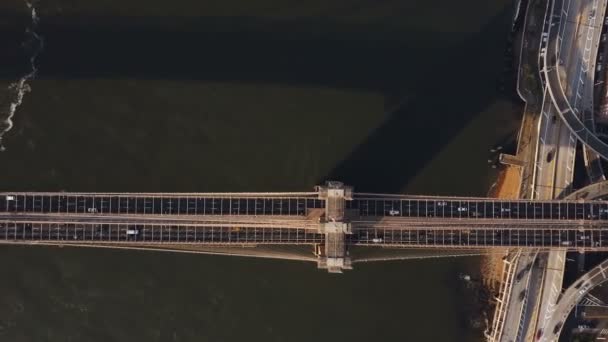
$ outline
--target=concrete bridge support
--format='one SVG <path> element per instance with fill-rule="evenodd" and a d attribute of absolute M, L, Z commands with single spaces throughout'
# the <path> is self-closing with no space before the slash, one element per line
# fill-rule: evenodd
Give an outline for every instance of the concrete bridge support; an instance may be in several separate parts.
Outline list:
<path fill-rule="evenodd" d="M 352 269 L 351 259 L 348 255 L 346 240 L 346 235 L 351 233 L 351 226 L 346 217 L 346 200 L 352 200 L 352 187 L 345 186 L 342 182 L 330 181 L 323 186 L 317 186 L 320 199 L 324 199 L 326 204 L 325 214 L 320 223 L 319 229 L 321 233 L 325 234 L 325 244 L 319 259 L 318 264 L 319 268 L 326 269 L 331 273 L 341 273 L 346 269 Z"/>

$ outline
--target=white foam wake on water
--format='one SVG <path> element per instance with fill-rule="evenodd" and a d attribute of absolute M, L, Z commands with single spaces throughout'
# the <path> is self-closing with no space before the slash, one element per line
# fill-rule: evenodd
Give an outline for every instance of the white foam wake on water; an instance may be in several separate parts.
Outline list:
<path fill-rule="evenodd" d="M 22 103 L 26 93 L 31 92 L 31 87 L 28 82 L 34 79 L 38 70 L 35 63 L 37 57 L 44 47 L 44 41 L 42 37 L 37 34 L 36 30 L 38 26 L 39 20 L 36 9 L 33 1 L 25 0 L 27 6 L 31 13 L 31 26 L 26 31 L 34 41 L 35 47 L 32 54 L 29 59 L 30 65 L 30 72 L 23 76 L 16 82 L 9 85 L 8 90 L 15 93 L 15 97 L 11 102 L 3 122 L 5 127 L 0 130 L 0 151 L 5 151 L 5 147 L 3 144 L 3 136 L 13 128 L 13 118 L 18 108 Z"/>

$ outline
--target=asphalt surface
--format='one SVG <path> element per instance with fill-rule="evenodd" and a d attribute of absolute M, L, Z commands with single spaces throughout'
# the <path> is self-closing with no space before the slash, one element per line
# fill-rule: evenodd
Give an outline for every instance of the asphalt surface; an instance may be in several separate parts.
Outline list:
<path fill-rule="evenodd" d="M 595 287 L 608 280 L 608 260 L 605 260 L 581 277 L 570 287 L 564 291 L 558 303 L 553 308 L 551 316 L 547 320 L 546 328 L 543 333 L 544 337 L 543 340 L 550 341 L 557 341 L 563 325 L 572 310 L 579 301 Z"/>
<path fill-rule="evenodd" d="M 202 194 L 156 194 L 152 195 L 142 194 L 100 194 L 44 193 L 0 193 L 0 212 L 55 213 L 145 214 L 186 215 L 305 215 L 308 209 L 325 208 L 324 200 L 306 197 L 289 197 L 287 193 L 284 198 L 270 197 L 252 197 L 241 194 L 241 197 L 206 196 Z"/>
<path fill-rule="evenodd" d="M 543 330 L 546 324 L 546 319 L 556 302 L 561 289 L 565 264 L 565 251 L 551 251 L 538 257 L 529 255 L 518 264 L 517 272 L 526 272 L 528 265 L 532 259 L 543 267 L 532 267 L 523 281 L 514 284 L 512 292 L 516 294 L 524 294 L 522 300 L 512 294 L 502 341 L 521 341 L 535 339 L 538 329 Z M 562 121 L 561 114 L 554 105 L 549 89 L 545 89 L 544 101 L 539 122 L 539 140 L 533 179 L 533 197 L 540 200 L 560 197 L 570 191 L 573 179 L 576 145 L 576 138 Z M 555 22 L 554 12 L 548 11 L 544 21 L 541 45 L 541 60 L 547 54 L 549 42 L 549 31 L 557 31 L 563 34 L 567 27 L 566 23 L 578 21 L 571 18 Z M 577 65 L 577 59 L 573 54 L 572 40 L 559 39 L 553 46 L 561 51 L 559 61 L 560 65 L 569 66 Z M 576 105 L 582 107 L 582 95 L 590 92 L 578 87 L 569 87 L 565 90 Z M 578 5 L 574 0 L 567 0 L 560 15 L 571 16 L 579 12 Z M 586 159 L 589 163 L 589 174 L 600 180 L 602 175 L 590 166 L 597 165 L 593 160 L 596 156 L 589 152 Z"/>
<path fill-rule="evenodd" d="M 322 242 L 325 236 L 314 231 L 302 229 L 284 228 L 259 228 L 180 226 L 162 225 L 133 225 L 111 224 L 38 224 L 21 223 L 17 224 L 2 224 L 0 231 L 0 242 L 11 243 L 60 242 L 65 244 L 74 243 L 89 243 L 93 244 L 114 243 L 166 243 L 219 244 L 246 244 L 251 243 L 262 244 L 266 243 L 279 244 L 310 244 Z"/>
<path fill-rule="evenodd" d="M 562 118 L 571 119 L 575 116 L 584 118 L 593 114 L 593 94 L 595 67 L 595 60 L 599 43 L 601 25 L 605 11 L 606 2 L 597 0 L 569 0 L 559 1 L 553 2 L 552 20 L 554 24 L 558 17 L 557 35 L 551 34 L 552 28 L 548 38 L 552 43 L 547 50 L 547 55 L 544 60 L 556 60 L 555 68 L 558 72 L 559 78 L 548 78 L 550 92 L 554 95 L 552 91 L 555 81 L 559 82 L 561 93 L 565 100 L 569 102 L 570 116 L 565 115 L 564 108 L 555 103 L 560 109 L 557 114 Z M 544 282 L 544 287 L 540 305 L 534 338 L 538 340 L 549 340 L 554 338 L 546 335 L 562 289 L 565 254 L 561 252 L 552 252 L 549 256 Z M 588 172 L 592 178 L 599 178 L 598 173 L 593 167 L 593 155 L 587 151 L 586 157 Z M 572 181 L 572 178 L 556 172 L 556 182 L 562 186 Z M 579 131 L 571 131 L 572 127 L 569 120 L 564 120 L 570 131 L 568 139 L 575 140 L 570 134 L 580 136 Z M 588 145 L 595 140 L 582 139 L 587 146 L 598 153 L 602 154 L 594 144 Z M 592 132 L 585 126 L 587 136 Z"/>
<path fill-rule="evenodd" d="M 555 18 L 554 22 L 560 24 L 560 31 L 550 31 L 549 42 L 544 60 L 545 66 L 542 71 L 547 83 L 550 96 L 558 111 L 559 116 L 574 135 L 592 150 L 604 158 L 608 159 L 608 145 L 601 140 L 590 127 L 585 124 L 581 118 L 581 109 L 578 105 L 579 101 L 584 102 L 584 90 L 585 86 L 593 87 L 594 70 L 590 69 L 592 59 L 596 56 L 602 25 L 602 18 L 596 18 L 596 13 L 604 13 L 606 1 L 594 0 L 587 0 L 583 3 L 575 0 L 565 0 L 562 7 L 562 1 L 554 0 L 553 13 Z M 570 42 L 574 44 L 573 55 L 575 59 L 574 63 L 566 63 L 561 54 L 567 52 L 567 49 L 561 49 L 563 42 Z M 569 98 L 565 91 L 569 87 L 573 90 L 574 98 Z"/>
<path fill-rule="evenodd" d="M 109 242 L 116 241 L 149 242 L 222 242 L 226 243 L 259 242 L 280 244 L 287 243 L 315 243 L 323 241 L 323 235 L 316 235 L 321 225 L 305 218 L 285 216 L 222 216 L 78 214 L 51 214 L 5 213 L 0 215 L 0 240 L 11 243 L 27 243 L 35 241 L 92 241 Z M 603 228 L 604 221 L 561 220 L 473 219 L 434 218 L 428 219 L 395 217 L 373 218 L 354 219 L 350 224 L 352 233 L 347 236 L 348 244 L 396 247 L 467 248 L 472 249 L 500 247 L 521 247 L 533 249 L 554 248 L 574 250 L 583 248 L 589 250 L 608 250 L 608 235 Z M 582 229 L 583 222 L 587 222 L 590 226 Z"/>
<path fill-rule="evenodd" d="M 538 272 L 532 272 L 532 268 L 538 256 L 538 251 L 529 251 L 520 255 L 516 268 L 508 306 L 502 334 L 500 340 L 511 342 L 522 340 L 520 335 L 526 330 L 527 321 L 521 318 L 526 316 L 526 311 L 528 303 L 536 298 L 536 291 L 539 290 L 537 286 L 530 286 L 532 281 L 535 281 L 533 275 L 538 276 Z"/>
<path fill-rule="evenodd" d="M 175 196 L 166 196 L 159 194 L 152 196 L 131 194 L 123 195 L 52 193 L 39 194 L 35 193 L 20 194 L 8 193 L 0 193 L 0 213 L 77 214 L 120 215 L 182 215 L 197 216 L 201 215 L 254 216 L 272 215 L 281 216 L 302 216 L 312 209 L 325 208 L 325 201 L 320 199 L 302 198 L 256 198 L 246 197 L 238 198 L 204 197 L 204 194 Z M 608 221 L 608 202 L 586 201 L 575 201 L 505 200 L 477 198 L 465 199 L 456 199 L 449 197 L 396 196 L 392 197 L 370 196 L 356 198 L 346 202 L 346 209 L 362 217 L 375 216 L 423 218 L 484 219 L 551 220 L 573 220 Z"/>

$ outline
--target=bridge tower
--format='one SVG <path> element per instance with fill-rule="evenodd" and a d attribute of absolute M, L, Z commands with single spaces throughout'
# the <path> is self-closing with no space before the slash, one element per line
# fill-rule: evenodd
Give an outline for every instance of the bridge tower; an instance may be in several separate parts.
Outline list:
<path fill-rule="evenodd" d="M 352 200 L 353 188 L 336 181 L 329 181 L 323 186 L 317 186 L 316 189 L 319 194 L 319 198 L 325 200 L 325 209 L 324 218 L 320 221 L 319 232 L 325 234 L 325 244 L 321 250 L 321 255 L 319 255 L 318 268 L 326 269 L 331 273 L 342 273 L 342 270 L 348 269 L 352 269 L 350 256 L 349 258 L 346 242 L 346 235 L 352 233 L 351 226 L 346 217 L 346 200 Z"/>

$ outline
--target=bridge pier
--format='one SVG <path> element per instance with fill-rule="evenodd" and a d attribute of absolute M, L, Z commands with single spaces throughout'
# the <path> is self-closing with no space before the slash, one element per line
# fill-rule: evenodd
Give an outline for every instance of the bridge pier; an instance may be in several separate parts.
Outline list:
<path fill-rule="evenodd" d="M 352 200 L 353 188 L 340 182 L 333 181 L 329 181 L 323 186 L 317 186 L 316 189 L 319 193 L 319 198 L 324 199 L 326 204 L 324 217 L 320 223 L 319 232 L 325 234 L 325 242 L 318 259 L 318 268 L 326 269 L 331 273 L 341 273 L 346 269 L 352 269 L 351 259 L 348 255 L 346 240 L 346 235 L 352 233 L 351 226 L 346 217 L 346 200 Z"/>

